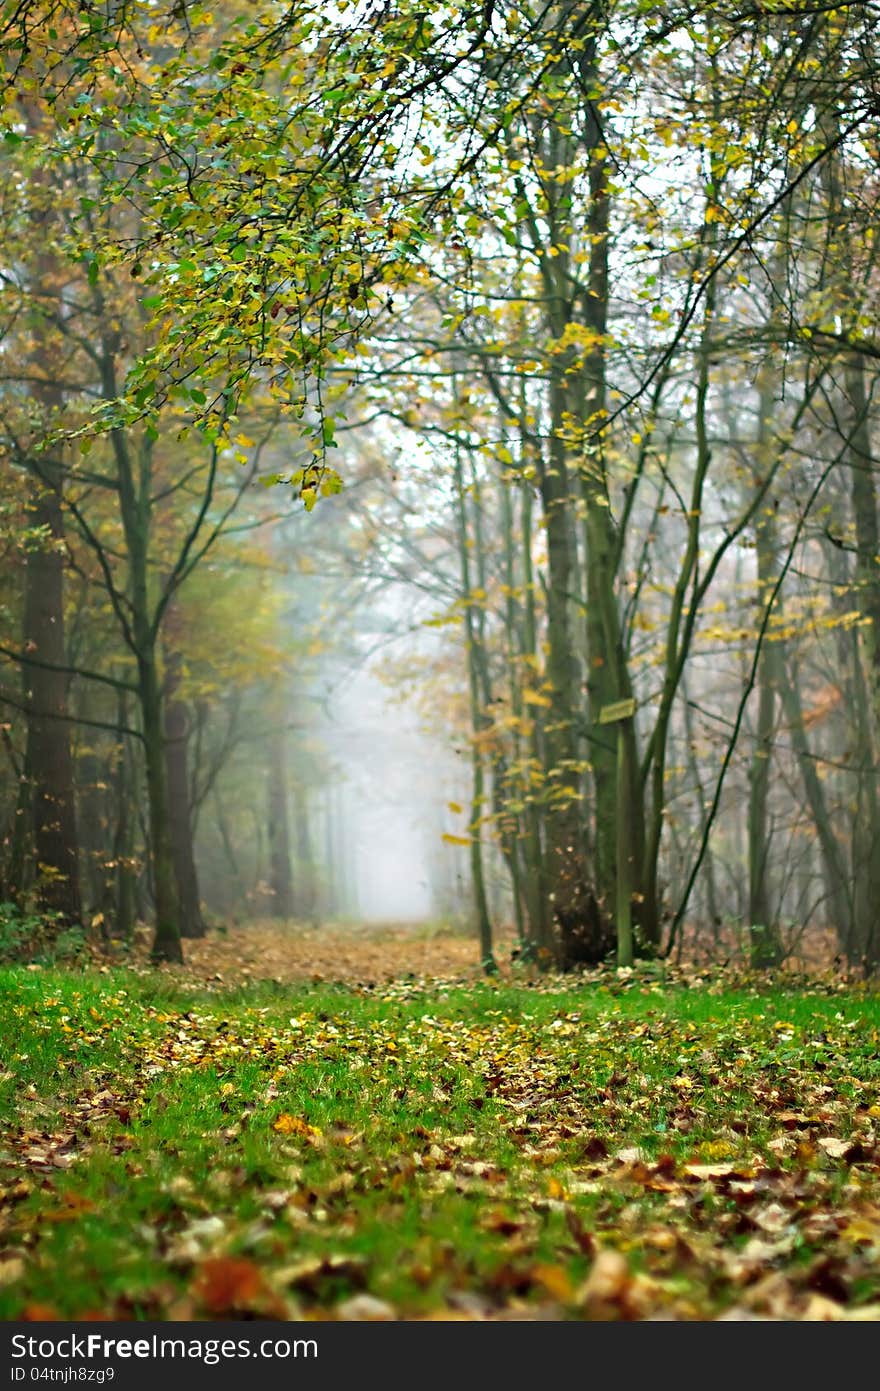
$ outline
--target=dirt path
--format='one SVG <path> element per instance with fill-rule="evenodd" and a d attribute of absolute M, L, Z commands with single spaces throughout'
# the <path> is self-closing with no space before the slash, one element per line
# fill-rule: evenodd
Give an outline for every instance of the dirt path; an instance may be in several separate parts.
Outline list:
<path fill-rule="evenodd" d="M 261 921 L 213 931 L 204 939 L 184 943 L 186 965 L 162 969 L 192 979 L 229 985 L 263 979 L 282 981 L 307 980 L 341 981 L 370 985 L 409 976 L 471 980 L 480 975 L 478 939 L 450 930 L 427 929 L 424 925 L 394 924 L 350 926 L 308 926 Z M 509 964 L 513 940 L 503 937 L 496 947 L 501 969 Z M 149 936 L 138 934 L 135 954 L 143 961 L 148 960 Z"/>

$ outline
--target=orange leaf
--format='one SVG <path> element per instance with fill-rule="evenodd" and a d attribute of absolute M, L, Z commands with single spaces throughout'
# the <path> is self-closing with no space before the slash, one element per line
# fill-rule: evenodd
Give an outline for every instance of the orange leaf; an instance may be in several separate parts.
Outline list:
<path fill-rule="evenodd" d="M 219 1257 L 206 1260 L 202 1265 L 194 1284 L 194 1291 L 204 1308 L 211 1314 L 223 1316 L 238 1312 L 251 1312 L 255 1302 L 267 1293 L 263 1277 L 258 1267 L 249 1259 L 237 1257 Z"/>

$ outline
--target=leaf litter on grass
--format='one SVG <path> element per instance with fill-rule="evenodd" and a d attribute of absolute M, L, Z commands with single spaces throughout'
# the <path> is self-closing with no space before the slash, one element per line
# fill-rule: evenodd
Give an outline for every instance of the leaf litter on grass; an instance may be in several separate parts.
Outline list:
<path fill-rule="evenodd" d="M 62 1317 L 417 1317 L 605 1319 L 740 1317 L 861 1319 L 880 1317 L 880 1064 L 877 999 L 866 994 L 687 990 L 659 991 L 652 978 L 543 982 L 540 988 L 398 981 L 372 991 L 302 987 L 264 1005 L 215 995 L 151 1001 L 149 982 L 104 980 L 77 994 L 77 977 L 53 977 L 51 986 L 18 976 L 22 1006 L 57 1068 L 39 1075 L 0 1138 L 0 1309 L 10 1318 L 49 1308 Z M 6 1055 L 16 1081 L 27 1076 L 28 1060 Z"/>

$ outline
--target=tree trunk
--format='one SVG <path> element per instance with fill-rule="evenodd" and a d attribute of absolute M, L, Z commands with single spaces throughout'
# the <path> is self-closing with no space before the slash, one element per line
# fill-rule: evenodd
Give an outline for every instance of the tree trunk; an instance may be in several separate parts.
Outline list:
<path fill-rule="evenodd" d="M 30 801 L 35 882 L 41 909 L 60 915 L 61 922 L 76 923 L 81 917 L 73 773 L 67 705 L 67 674 L 50 667 L 64 667 L 67 659 L 64 636 L 61 465 L 44 457 L 32 475 L 27 509 L 30 526 L 42 529 L 43 538 L 28 550 L 25 569 L 24 648 L 26 655 L 50 665 L 24 667 L 25 703 L 28 713 L 26 765 L 31 790 Z"/>
<path fill-rule="evenodd" d="M 116 814 L 116 821 L 113 842 L 113 857 L 115 864 L 115 906 L 108 911 L 114 911 L 114 934 L 126 942 L 130 942 L 133 933 L 135 916 L 135 876 L 132 855 L 132 823 L 129 804 L 135 793 L 135 781 L 132 775 L 132 760 L 124 728 L 128 722 L 127 697 L 122 690 L 118 694 L 117 718 L 119 730 L 115 751 L 113 786 Z"/>
<path fill-rule="evenodd" d="M 275 730 L 270 745 L 270 761 L 268 787 L 268 812 L 267 835 L 269 850 L 269 882 L 272 896 L 270 912 L 273 917 L 286 920 L 293 916 L 293 884 L 290 855 L 290 839 L 288 805 L 287 750 L 284 730 Z"/>
<path fill-rule="evenodd" d="M 876 784 L 876 754 L 880 738 L 880 579 L 877 501 L 870 430 L 869 408 L 862 357 L 854 356 L 847 361 L 845 383 L 850 415 L 848 442 L 852 504 L 856 535 L 856 598 L 865 622 L 862 628 L 867 706 L 861 722 L 858 798 L 854 843 L 856 902 L 848 956 L 850 963 L 872 973 L 880 964 L 880 925 L 877 914 L 880 901 L 880 812 Z"/>
<path fill-rule="evenodd" d="M 770 901 L 769 866 L 770 839 L 769 824 L 769 804 L 772 749 L 776 720 L 776 690 L 779 683 L 779 658 L 777 646 L 769 641 L 764 641 L 758 667 L 758 712 L 755 745 L 749 772 L 748 843 L 749 865 L 749 890 L 748 923 L 751 965 L 758 970 L 778 966 L 784 956 L 779 928 Z M 767 498 L 755 523 L 758 612 L 764 612 L 778 578 L 776 513 L 773 501 Z M 767 447 L 767 434 L 773 403 L 771 392 L 763 385 L 759 394 L 759 417 L 756 447 L 760 463 Z"/>
<path fill-rule="evenodd" d="M 295 781 L 293 789 L 293 798 L 295 825 L 296 865 L 294 908 L 296 916 L 304 920 L 314 921 L 316 917 L 316 894 L 314 853 L 312 845 L 308 801 L 305 788 L 301 782 Z"/>
<path fill-rule="evenodd" d="M 533 778 L 544 765 L 543 736 L 540 707 L 535 707 L 527 713 L 529 721 L 528 743 L 530 766 L 524 789 L 525 810 L 524 814 L 525 828 L 523 851 L 525 874 L 525 891 L 530 933 L 530 958 L 540 953 L 550 959 L 552 955 L 553 934 L 544 855 L 542 803 L 538 800 Z M 523 665 L 523 680 L 528 670 L 537 668 L 537 628 L 534 573 L 532 558 L 532 524 L 533 502 L 531 481 L 526 477 L 521 492 L 521 527 L 523 579 L 522 651 Z M 525 717 L 520 694 L 518 710 L 521 717 Z"/>
<path fill-rule="evenodd" d="M 471 879 L 483 970 L 487 975 L 497 972 L 493 949 L 493 936 L 485 885 L 482 839 L 480 823 L 483 813 L 484 795 L 484 769 L 480 738 L 486 727 L 486 719 L 480 696 L 480 676 L 478 667 L 477 634 L 470 571 L 470 543 L 463 473 L 459 449 L 457 446 L 454 467 L 457 507 L 457 530 L 462 593 L 464 630 L 467 654 L 470 702 L 472 787 L 469 847 Z"/>
<path fill-rule="evenodd" d="M 164 719 L 165 765 L 168 794 L 168 819 L 178 897 L 180 934 L 185 940 L 204 937 L 206 929 L 202 914 L 193 842 L 191 796 L 188 762 L 190 723 L 188 706 L 179 696 L 181 658 L 178 651 L 166 652 Z"/>
<path fill-rule="evenodd" d="M 155 962 L 166 961 L 183 962 L 180 928 L 180 913 L 169 816 L 161 694 L 159 681 L 153 653 L 149 652 L 138 659 L 139 689 L 143 728 L 155 912 L 155 929 L 151 955 Z"/>
<path fill-rule="evenodd" d="M 782 707 L 790 739 L 798 761 L 807 801 L 819 844 L 830 916 L 842 947 L 845 951 L 851 935 L 852 906 L 847 893 L 847 871 L 842 849 L 835 833 L 827 806 L 824 788 L 807 740 L 800 694 L 799 673 L 792 662 L 788 662 L 779 688 Z"/>

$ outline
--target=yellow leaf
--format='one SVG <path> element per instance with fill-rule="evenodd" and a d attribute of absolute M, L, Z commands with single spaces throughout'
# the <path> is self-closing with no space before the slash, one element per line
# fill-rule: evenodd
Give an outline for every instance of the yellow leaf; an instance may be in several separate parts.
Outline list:
<path fill-rule="evenodd" d="M 551 698 L 543 693 L 531 688 L 524 688 L 522 694 L 523 701 L 527 704 L 536 705 L 550 708 L 552 704 Z"/>
<path fill-rule="evenodd" d="M 473 843 L 469 837 L 462 837 L 447 833 L 443 833 L 441 838 L 444 843 L 460 846 L 469 846 Z"/>
<path fill-rule="evenodd" d="M 531 1272 L 534 1281 L 544 1287 L 551 1296 L 561 1302 L 567 1302 L 573 1299 L 574 1295 L 573 1288 L 566 1270 L 562 1266 L 542 1263 L 536 1265 Z"/>
<path fill-rule="evenodd" d="M 853 1243 L 865 1243 L 880 1247 L 880 1225 L 877 1221 L 860 1216 L 855 1216 L 842 1231 L 841 1235 L 844 1239 Z"/>
<path fill-rule="evenodd" d="M 449 810 L 455 814 L 461 814 L 464 808 L 457 802 L 450 801 L 447 804 Z"/>
<path fill-rule="evenodd" d="M 300 1117 L 294 1116 L 288 1113 L 281 1113 L 272 1124 L 272 1129 L 281 1134 L 298 1136 L 304 1138 L 318 1137 L 321 1133 L 319 1128 L 313 1126 Z"/>

